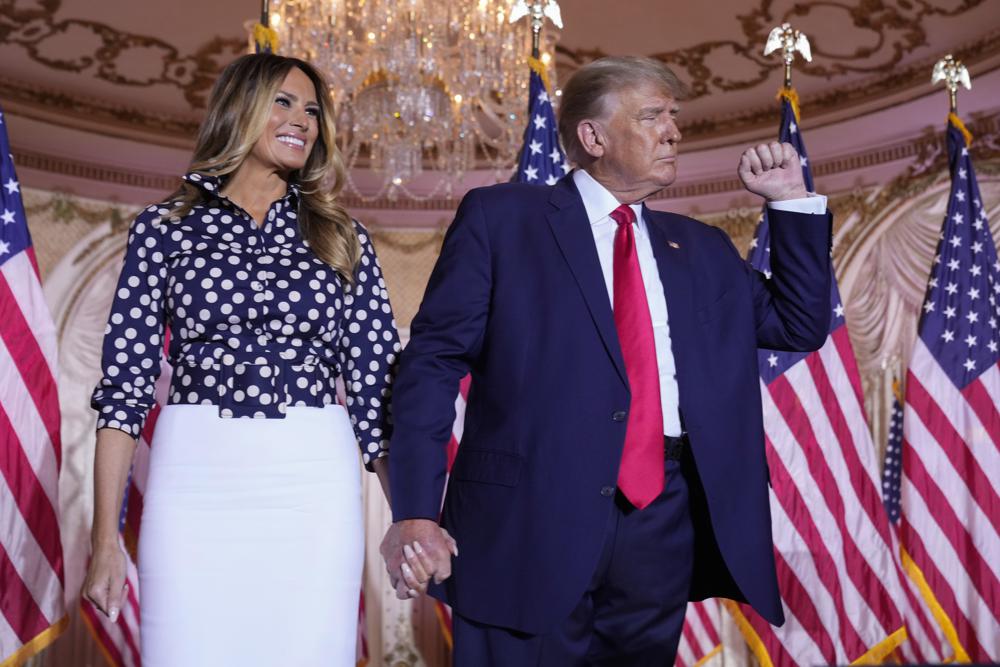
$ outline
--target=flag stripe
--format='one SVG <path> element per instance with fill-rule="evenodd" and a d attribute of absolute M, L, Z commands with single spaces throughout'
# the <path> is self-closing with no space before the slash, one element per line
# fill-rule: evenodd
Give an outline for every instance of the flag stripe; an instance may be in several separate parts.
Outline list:
<path fill-rule="evenodd" d="M 122 639 L 128 648 L 129 653 L 133 659 L 133 662 L 139 662 L 140 651 L 137 639 L 132 633 L 130 629 L 133 628 L 139 629 L 140 625 L 138 609 L 138 601 L 135 597 L 134 592 L 134 586 L 129 586 L 128 598 L 121 611 L 121 620 L 117 623 L 121 630 Z"/>
<path fill-rule="evenodd" d="M 957 471 L 963 471 L 965 466 L 977 467 L 982 471 L 1000 470 L 1000 432 L 989 432 L 974 412 L 968 409 L 967 401 L 930 352 L 922 340 L 918 339 L 915 345 L 907 380 L 907 404 L 911 403 L 909 394 L 911 378 L 917 377 L 925 394 L 929 396 L 936 415 L 935 419 L 942 420 L 942 429 L 964 439 L 964 445 L 972 454 L 971 459 L 963 455 L 951 460 L 953 465 L 958 464 Z M 981 377 L 992 384 L 996 382 L 995 371 L 991 370 Z M 929 445 L 928 454 L 936 451 L 936 445 Z M 947 406 L 948 410 L 941 410 L 941 406 Z"/>
<path fill-rule="evenodd" d="M 830 335 L 837 352 L 836 358 L 842 363 L 845 375 L 849 378 L 847 384 L 837 386 L 846 392 L 837 395 L 838 404 L 847 403 L 848 396 L 853 396 L 854 402 L 861 420 L 860 424 L 852 422 L 855 427 L 867 427 L 868 419 L 864 409 L 865 404 L 859 371 L 851 343 L 848 329 L 846 324 L 835 328 Z M 831 355 L 825 354 L 826 346 L 819 351 L 826 358 Z M 877 466 L 875 470 L 865 469 L 865 472 L 874 474 L 877 470 Z M 871 442 L 870 436 L 867 440 Z"/>
<path fill-rule="evenodd" d="M 675 661 L 675 667 L 693 667 L 697 661 L 694 651 L 694 643 L 692 639 L 693 632 L 686 620 L 682 628 L 682 632 Z"/>
<path fill-rule="evenodd" d="M 891 539 L 878 488 L 878 479 L 874 475 L 879 467 L 867 428 L 867 418 L 863 410 L 863 403 L 858 402 L 847 407 L 851 408 L 850 421 L 845 414 L 845 395 L 859 397 L 850 390 L 855 386 L 860 387 L 860 378 L 849 342 L 849 335 L 845 325 L 835 330 L 831 335 L 834 346 L 824 346 L 818 355 L 810 355 L 806 360 L 817 387 L 821 402 L 832 422 L 836 439 L 842 444 L 837 452 L 843 455 L 842 475 L 850 479 L 853 491 L 870 522 L 869 528 L 881 538 L 879 553 L 884 553 L 882 547 L 889 551 Z M 868 445 L 859 453 L 859 442 Z M 864 429 L 864 433 L 858 433 L 854 429 Z"/>
<path fill-rule="evenodd" d="M 944 446 L 928 428 L 927 422 L 935 423 L 946 438 L 950 434 L 947 430 L 940 428 L 943 415 L 935 402 L 929 400 L 923 413 L 916 409 L 907 412 L 907 435 L 906 444 L 910 447 L 903 459 L 904 471 L 910 458 L 921 461 L 921 470 L 927 467 L 923 461 L 934 462 L 933 473 L 924 478 L 934 483 L 935 497 L 949 499 L 939 516 L 939 524 L 942 516 L 957 522 L 956 530 L 966 531 L 973 530 L 977 533 L 975 542 L 981 545 L 985 553 L 1000 554 L 1000 538 L 995 527 L 996 515 L 991 516 L 983 511 L 982 503 L 963 502 L 970 490 L 983 495 L 992 488 L 982 475 L 964 474 L 967 467 L 976 467 L 966 463 L 973 458 L 969 454 L 968 441 L 959 440 Z M 958 468 L 954 464 L 955 459 L 939 457 L 938 453 L 950 447 L 966 453 L 957 455 Z M 912 378 L 910 391 L 917 395 L 921 390 L 916 378 Z M 909 405 L 921 405 L 922 400 L 910 401 Z M 1000 570 L 994 569 L 994 574 L 1000 578 Z M 939 508 L 927 499 L 930 507 Z"/>
<path fill-rule="evenodd" d="M 960 520 L 946 495 L 926 469 L 918 455 L 904 456 L 903 463 L 904 471 L 914 487 L 919 489 L 931 517 L 938 525 L 941 532 L 958 556 L 958 560 L 969 578 L 971 587 L 982 596 L 988 609 L 993 609 L 994 618 L 1000 621 L 1000 581 L 996 573 L 984 559 L 975 542 L 974 538 L 964 526 L 968 524 Z M 1000 553 L 996 545 L 987 545 L 985 553 Z"/>
<path fill-rule="evenodd" d="M 928 432 L 926 437 L 933 441 L 946 456 L 952 467 L 948 476 L 962 475 L 965 480 L 957 481 L 956 485 L 967 485 L 971 491 L 971 497 L 985 515 L 985 519 L 993 526 L 994 535 L 1000 528 L 1000 500 L 995 489 L 986 477 L 983 469 L 972 460 L 974 456 L 971 448 L 967 446 L 967 441 L 953 428 L 948 416 L 928 393 L 916 375 L 911 373 L 908 379 L 908 389 L 907 400 Z M 962 524 L 966 526 L 970 526 L 970 517 L 966 517 Z M 904 457 L 904 469 L 908 458 Z M 993 552 L 1000 554 L 1000 550 Z"/>
<path fill-rule="evenodd" d="M 881 585 L 868 576 L 865 559 L 854 542 L 844 520 L 847 511 L 824 451 L 809 420 L 810 415 L 804 409 L 789 380 L 790 371 L 775 379 L 769 387 L 769 393 L 786 422 L 794 440 L 805 454 L 808 471 L 813 481 L 818 500 L 825 502 L 826 508 L 813 502 L 810 514 L 815 523 L 837 528 L 821 533 L 818 541 L 807 540 L 811 547 L 817 549 L 823 540 L 823 559 L 832 562 L 836 569 L 824 575 L 835 589 L 839 579 L 840 587 L 836 596 L 838 603 L 838 615 L 841 620 L 840 637 L 850 657 L 857 657 L 865 652 L 866 646 L 843 606 L 845 598 L 849 600 L 849 608 L 869 610 L 859 591 L 875 590 L 881 596 L 885 594 Z M 833 552 L 843 556 L 842 564 L 831 557 Z M 818 410 L 811 415 L 819 418 L 827 413 Z M 823 510 L 823 516 L 817 515 L 817 510 Z M 853 582 L 853 589 L 847 582 Z"/>
<path fill-rule="evenodd" d="M 58 479 L 61 456 L 59 398 L 56 384 L 57 336 L 41 286 L 3 116 L 0 109 L 0 210 L 4 213 L 0 228 L 0 451 L 0 617 L 0 665 L 20 665 L 54 641 L 68 624 L 64 605 L 63 558 L 58 519 Z"/>
<path fill-rule="evenodd" d="M 15 280 L 24 278 L 8 267 L 23 260 L 14 258 L 5 263 L 0 271 L 0 338 L 8 348 L 10 356 L 42 420 L 58 465 L 61 456 L 60 447 L 60 420 L 57 388 L 50 363 L 38 339 L 40 323 L 35 321 L 33 326 L 27 321 L 24 309 L 26 304 L 17 302 L 8 275 Z M 32 311 L 44 305 L 39 286 L 36 294 L 32 294 L 33 299 L 42 303 L 36 303 L 28 310 L 29 316 Z"/>
<path fill-rule="evenodd" d="M 2 601 L 3 595 L 0 591 L 0 658 L 9 660 L 12 655 L 16 655 L 23 648 L 23 644 L 14 629 L 8 622 L 2 610 Z"/>
<path fill-rule="evenodd" d="M 0 545 L 10 553 L 16 554 L 12 561 L 20 576 L 20 580 L 47 618 L 52 622 L 63 614 L 61 570 L 54 570 L 48 562 L 32 532 L 31 527 L 17 507 L 16 501 L 12 491 L 4 479 L 0 477 L 0 525 L 5 527 Z"/>
<path fill-rule="evenodd" d="M 25 644 L 46 630 L 51 624 L 38 606 L 34 598 L 23 582 L 5 547 L 0 544 L 0 578 L 4 583 L 0 596 L 0 610 L 17 636 L 20 643 Z"/>
<path fill-rule="evenodd" d="M 909 662 L 921 662 L 936 661 L 943 656 L 941 644 L 934 646 L 932 638 L 939 636 L 939 632 L 926 612 L 926 608 L 913 582 L 904 576 L 903 581 L 903 590 L 905 597 L 904 617 L 907 623 L 907 628 L 910 640 L 904 643 L 900 648 Z M 894 543 L 894 553 L 899 553 L 899 545 Z"/>
<path fill-rule="evenodd" d="M 705 624 L 705 618 L 701 615 L 705 611 L 700 603 L 690 604 L 686 611 L 685 620 L 685 625 L 690 625 L 694 641 L 694 646 L 701 655 L 708 653 L 714 647 L 715 643 L 710 640 L 708 633 L 708 629 Z"/>
<path fill-rule="evenodd" d="M 1000 405 L 1000 363 L 993 366 L 979 377 L 979 380 L 982 384 L 991 405 L 995 406 Z M 998 433 L 998 431 L 992 431 L 992 433 Z"/>
<path fill-rule="evenodd" d="M 27 530 L 41 549 L 41 553 L 50 567 L 57 572 L 62 572 L 62 555 L 58 519 L 49 497 L 33 470 L 20 440 L 11 423 L 5 406 L 0 403 L 0 434 L 3 444 L 0 454 L 0 471 L 13 496 L 13 501 L 27 525 Z"/>
<path fill-rule="evenodd" d="M 49 436 L 33 401 L 30 401 L 29 392 L 15 366 L 15 362 L 4 340 L 0 337 L 0 384 L 6 392 L 0 396 L 0 405 L 7 413 L 6 433 L 16 441 L 22 449 L 18 457 L 18 463 L 25 466 L 25 471 L 29 471 L 35 476 L 47 502 L 52 507 L 57 507 L 58 489 L 58 465 Z"/>
<path fill-rule="evenodd" d="M 771 663 L 776 667 L 791 667 L 796 665 L 815 664 L 822 662 L 832 662 L 834 651 L 832 643 L 826 650 L 815 645 L 816 633 L 806 632 L 805 628 L 817 629 L 817 626 L 801 623 L 794 613 L 790 614 L 786 607 L 786 628 L 799 631 L 792 633 L 803 640 L 790 646 L 778 638 L 772 626 L 749 607 L 744 605 L 745 617 L 754 631 L 763 643 L 754 653 L 763 664 Z M 782 570 L 790 570 L 782 554 L 776 553 L 776 563 L 780 578 Z M 797 595 L 801 592 L 791 591 Z M 763 649 L 764 655 L 760 654 Z M 766 655 L 767 661 L 763 660 Z"/>
<path fill-rule="evenodd" d="M 836 660 L 833 637 L 840 634 L 840 627 L 848 624 L 843 611 L 844 606 L 840 588 L 837 581 L 836 565 L 818 534 L 816 523 L 810 519 L 810 513 L 803 498 L 795 488 L 792 476 L 768 437 L 766 441 L 772 488 L 771 495 L 772 523 L 775 534 L 775 555 L 779 586 L 787 617 L 790 612 L 804 625 L 816 630 L 810 636 L 818 645 L 819 657 L 828 663 Z M 784 553 L 809 553 L 810 557 L 795 560 L 802 573 L 794 571 L 784 557 Z M 820 589 L 807 590 L 802 581 L 819 581 L 827 595 L 822 595 Z M 826 613 L 821 617 L 817 604 L 821 604 Z M 790 540 L 788 533 L 794 530 L 794 541 Z M 756 620 L 756 614 L 750 616 Z"/>
<path fill-rule="evenodd" d="M 907 622 L 907 629 L 912 641 L 905 642 L 903 646 L 911 652 L 911 661 L 922 662 L 928 662 L 932 656 L 940 655 L 941 647 L 933 645 L 932 639 L 936 634 L 932 621 L 923 611 L 923 603 L 911 585 L 905 585 L 904 590 L 907 600 L 908 607 Z"/>
<path fill-rule="evenodd" d="M 83 617 L 88 627 L 95 636 L 98 645 L 104 654 L 106 660 L 113 666 L 123 666 L 127 664 L 122 654 L 118 648 L 119 642 L 112 638 L 110 632 L 117 630 L 117 626 L 109 623 L 106 625 L 99 616 L 100 612 L 90 604 L 82 604 L 81 609 Z M 120 633 L 115 632 L 116 635 L 120 637 Z"/>
<path fill-rule="evenodd" d="M 852 384 L 844 371 L 843 360 L 835 340 L 847 337 L 846 327 L 840 327 L 831 334 L 831 343 L 805 359 L 811 382 L 805 381 L 794 369 L 785 374 L 796 390 L 797 395 L 804 406 L 822 406 L 826 409 L 808 409 L 800 411 L 813 427 L 817 440 L 823 445 L 814 453 L 832 475 L 843 500 L 843 509 L 833 513 L 845 541 L 852 545 L 860 561 L 860 569 L 849 568 L 861 597 L 875 616 L 891 624 L 878 629 L 871 623 L 858 626 L 864 646 L 875 646 L 903 624 L 895 599 L 890 594 L 887 585 L 898 591 L 901 585 L 898 569 L 891 546 L 888 523 L 875 480 L 868 471 L 878 470 L 869 432 L 855 433 L 848 427 L 844 409 L 853 393 L 848 388 Z M 856 438 L 869 444 L 862 459 L 856 446 Z M 857 424 L 865 424 L 863 412 L 856 410 L 852 416 Z M 841 382 L 835 389 L 830 376 Z M 837 397 L 848 397 L 843 403 Z"/>
<path fill-rule="evenodd" d="M 921 570 L 942 607 L 955 628 L 962 646 L 972 655 L 980 654 L 983 650 L 976 636 L 968 611 L 969 600 L 963 600 L 961 604 L 955 590 L 968 590 L 968 580 L 958 571 L 962 567 L 954 553 L 946 547 L 937 549 L 932 557 L 924 544 L 923 535 L 928 535 L 939 545 L 943 540 L 934 521 L 917 521 L 917 526 L 912 525 L 905 516 L 900 523 L 901 535 L 913 560 Z M 921 507 L 926 508 L 916 494 L 910 502 L 914 509 Z M 908 482 L 904 480 L 903 491 L 906 495 Z M 971 604 L 981 603 L 981 599 Z M 914 516 L 911 511 L 907 516 Z M 945 576 L 946 571 L 952 576 Z M 962 584 L 956 587 L 956 583 Z"/>
<path fill-rule="evenodd" d="M 28 323 L 31 332 L 44 356 L 48 368 L 55 370 L 58 366 L 58 349 L 56 332 L 41 285 L 34 256 L 34 248 L 29 246 L 26 251 L 10 258 L 0 266 L 0 273 L 5 281 L 9 295 L 20 307 L 21 313 Z"/>
<path fill-rule="evenodd" d="M 701 621 L 706 636 L 708 640 L 708 646 L 702 646 L 706 650 L 710 650 L 721 641 L 714 619 L 718 617 L 718 610 L 716 606 L 713 611 L 713 618 L 710 618 L 708 610 L 704 604 L 694 604 L 695 611 Z"/>
<path fill-rule="evenodd" d="M 994 434 L 1000 434 L 1000 413 L 998 413 L 997 405 L 988 393 L 984 384 L 981 380 L 977 379 L 969 384 L 961 393 L 964 397 L 983 426 L 984 431 L 979 432 L 985 435 Z M 997 518 L 996 505 L 994 504 L 991 513 L 994 518 L 994 526 L 997 527 Z M 992 497 L 995 504 L 997 488 L 993 486 L 991 490 L 993 491 Z M 1000 443 L 993 442 L 995 452 Z M 975 470 L 981 473 L 982 471 L 978 466 L 974 466 Z M 978 493 L 974 492 L 973 496 L 980 497 Z"/>

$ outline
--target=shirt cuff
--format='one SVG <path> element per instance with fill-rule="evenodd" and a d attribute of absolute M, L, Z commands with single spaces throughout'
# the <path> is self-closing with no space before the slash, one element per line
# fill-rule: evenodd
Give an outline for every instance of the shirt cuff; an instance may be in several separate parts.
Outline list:
<path fill-rule="evenodd" d="M 827 196 L 811 193 L 808 197 L 779 201 L 768 202 L 767 206 L 772 209 L 787 212 L 809 214 L 824 214 L 827 209 Z"/>
<path fill-rule="evenodd" d="M 364 468 L 369 472 L 375 472 L 374 467 L 374 463 L 380 459 L 389 456 L 390 452 L 388 447 L 389 443 L 388 439 L 380 442 L 380 448 L 375 454 L 364 453 L 362 457 Z"/>

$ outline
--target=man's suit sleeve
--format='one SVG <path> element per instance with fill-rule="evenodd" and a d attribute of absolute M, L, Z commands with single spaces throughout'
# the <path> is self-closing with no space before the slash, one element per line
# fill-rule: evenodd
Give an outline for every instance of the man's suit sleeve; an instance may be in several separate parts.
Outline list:
<path fill-rule="evenodd" d="M 446 447 L 451 435 L 456 414 L 455 404 L 460 382 L 474 364 L 481 348 L 489 312 L 492 283 L 491 253 L 480 193 L 473 189 L 465 196 L 447 233 L 440 254 L 427 285 L 422 303 L 412 323 L 409 342 L 402 353 L 393 393 L 394 434 L 390 446 L 391 491 L 394 521 L 415 518 L 438 519 L 447 468 Z"/>
<path fill-rule="evenodd" d="M 828 212 L 822 215 L 796 213 L 770 208 L 768 212 L 770 235 L 770 261 L 772 274 L 769 280 L 745 262 L 751 284 L 758 347 L 791 351 L 813 351 L 823 345 L 829 332 L 831 312 L 831 283 L 833 274 L 830 257 L 832 217 Z M 727 236 L 728 246 L 737 253 Z"/>

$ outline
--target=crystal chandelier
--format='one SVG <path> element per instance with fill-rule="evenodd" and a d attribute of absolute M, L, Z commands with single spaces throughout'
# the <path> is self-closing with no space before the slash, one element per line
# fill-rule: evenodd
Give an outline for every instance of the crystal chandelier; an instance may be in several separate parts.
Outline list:
<path fill-rule="evenodd" d="M 349 169 L 369 167 L 381 182 L 376 192 L 361 193 L 350 175 L 347 189 L 367 200 L 405 196 L 416 199 L 450 194 L 464 174 L 474 168 L 493 169 L 498 180 L 506 177 L 515 161 L 524 127 L 532 33 L 523 21 L 510 24 L 511 11 L 522 0 L 271 0 L 270 23 L 280 37 L 280 53 L 305 59 L 325 71 L 331 84 L 342 148 Z M 407 185 L 427 171 L 434 185 L 418 194 Z M 554 46 L 553 31 L 546 31 L 542 59 L 548 60 Z"/>

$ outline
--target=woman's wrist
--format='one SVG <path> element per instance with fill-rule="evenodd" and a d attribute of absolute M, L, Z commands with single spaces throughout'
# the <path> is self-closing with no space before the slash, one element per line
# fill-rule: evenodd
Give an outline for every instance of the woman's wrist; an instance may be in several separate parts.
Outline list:
<path fill-rule="evenodd" d="M 106 535 L 100 535 L 93 533 L 91 539 L 92 552 L 96 554 L 96 553 L 115 550 L 119 549 L 118 534 Z"/>

